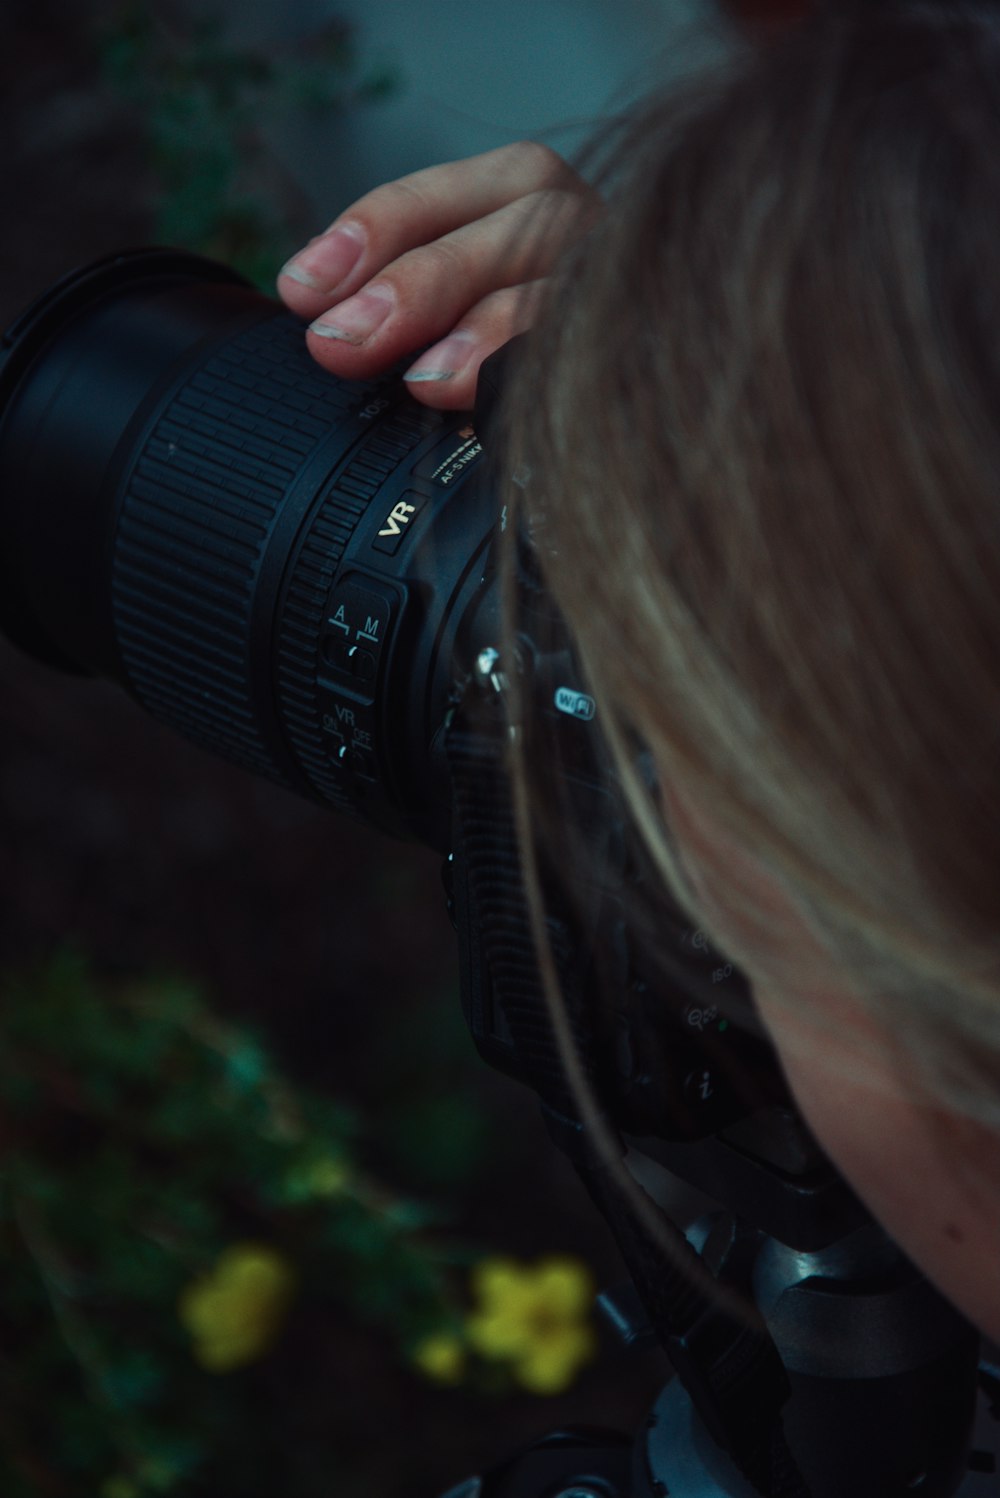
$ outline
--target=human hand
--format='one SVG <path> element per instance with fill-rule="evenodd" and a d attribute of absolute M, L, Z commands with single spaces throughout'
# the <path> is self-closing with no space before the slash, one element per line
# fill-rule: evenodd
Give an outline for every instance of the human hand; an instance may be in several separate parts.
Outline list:
<path fill-rule="evenodd" d="M 345 379 L 369 378 L 429 343 L 433 343 L 404 376 L 415 399 L 436 409 L 472 409 L 479 367 L 490 354 L 533 322 L 546 277 L 568 240 L 586 231 L 601 211 L 601 198 L 561 157 L 544 145 L 526 140 L 473 157 L 424 169 L 366 193 L 288 262 L 278 277 L 278 293 L 293 313 L 314 320 L 307 334 L 307 348 L 320 365 Z"/>

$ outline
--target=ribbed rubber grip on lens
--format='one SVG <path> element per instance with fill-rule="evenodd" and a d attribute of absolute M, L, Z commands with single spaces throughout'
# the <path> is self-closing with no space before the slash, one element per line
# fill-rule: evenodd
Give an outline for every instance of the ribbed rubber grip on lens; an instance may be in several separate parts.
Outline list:
<path fill-rule="evenodd" d="M 282 505 L 311 455 L 365 392 L 365 385 L 335 381 L 318 369 L 305 350 L 301 322 L 280 313 L 235 336 L 177 390 L 157 420 L 129 476 L 117 530 L 112 587 L 115 628 L 131 688 L 151 712 L 197 742 L 285 785 L 293 782 L 276 767 L 273 749 L 265 742 L 251 688 L 251 614 L 265 551 Z M 343 548 L 344 534 L 327 539 Z"/>

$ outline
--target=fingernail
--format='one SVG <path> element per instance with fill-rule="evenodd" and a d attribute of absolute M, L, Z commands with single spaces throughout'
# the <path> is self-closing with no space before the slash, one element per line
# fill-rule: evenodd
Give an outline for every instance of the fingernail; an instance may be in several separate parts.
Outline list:
<path fill-rule="evenodd" d="M 329 293 L 334 292 L 355 267 L 365 246 L 366 235 L 361 225 L 348 221 L 319 237 L 287 262 L 280 273 L 312 289 Z"/>
<path fill-rule="evenodd" d="M 387 318 L 395 306 L 395 293 L 388 284 L 377 284 L 366 288 L 312 323 L 309 330 L 323 337 L 343 340 L 353 344 L 360 344 L 375 332 Z"/>
<path fill-rule="evenodd" d="M 456 331 L 428 350 L 407 370 L 403 377 L 405 381 L 414 382 L 441 380 L 449 379 L 460 373 L 468 362 L 477 340 L 476 335 L 468 331 Z"/>

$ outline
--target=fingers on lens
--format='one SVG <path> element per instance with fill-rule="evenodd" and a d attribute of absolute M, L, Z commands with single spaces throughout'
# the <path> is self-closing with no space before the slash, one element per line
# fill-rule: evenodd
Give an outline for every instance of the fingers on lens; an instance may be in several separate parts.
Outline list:
<path fill-rule="evenodd" d="M 485 298 L 461 324 L 417 359 L 404 376 L 408 390 L 421 403 L 441 410 L 464 410 L 473 408 L 479 369 L 486 358 L 517 334 L 527 330 L 535 319 L 544 290 L 544 281 L 538 281 L 496 292 Z"/>
<path fill-rule="evenodd" d="M 471 158 L 424 169 L 372 190 L 352 205 L 329 228 L 292 257 L 279 274 L 279 291 L 288 306 L 302 317 L 314 318 L 334 302 L 343 300 L 402 257 L 455 234 L 475 230 L 484 220 L 486 240 L 500 253 L 513 228 L 523 242 L 529 216 L 536 211 L 541 219 L 546 206 L 568 223 L 597 196 L 552 148 L 537 142 L 523 141 Z M 523 262 L 505 281 L 509 285 L 533 273 Z M 513 210 L 506 220 L 496 218 L 504 210 Z"/>
<path fill-rule="evenodd" d="M 419 170 L 370 191 L 345 210 L 324 234 L 316 237 L 288 263 L 283 273 L 309 290 L 348 295 L 363 281 L 410 249 L 439 238 L 542 190 L 556 189 L 573 194 L 590 190 L 557 153 L 539 142 L 522 141 L 480 155 Z"/>
<path fill-rule="evenodd" d="M 554 264 L 571 222 L 579 212 L 579 199 L 560 193 L 543 193 L 501 210 L 440 239 L 405 253 L 352 295 L 324 307 L 310 326 L 310 349 L 324 367 L 348 377 L 365 377 L 428 344 L 442 339 L 459 326 L 479 328 L 484 317 L 500 316 L 494 309 L 508 306 L 491 302 L 490 298 L 519 288 L 544 276 Z"/>

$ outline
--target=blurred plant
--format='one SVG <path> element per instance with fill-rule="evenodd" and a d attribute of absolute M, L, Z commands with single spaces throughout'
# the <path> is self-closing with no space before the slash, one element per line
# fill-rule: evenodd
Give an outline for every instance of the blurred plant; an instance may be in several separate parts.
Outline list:
<path fill-rule="evenodd" d="M 550 1255 L 529 1266 L 507 1257 L 486 1258 L 474 1269 L 470 1280 L 478 1303 L 466 1318 L 459 1333 L 447 1332 L 430 1335 L 415 1349 L 415 1360 L 428 1376 L 448 1385 L 459 1382 L 467 1370 L 470 1353 L 505 1367 L 519 1386 L 537 1395 L 558 1395 L 572 1385 L 582 1367 L 595 1360 L 599 1339 L 589 1317 L 596 1290 L 591 1272 L 580 1260 L 568 1255 Z"/>
<path fill-rule="evenodd" d="M 155 233 L 157 242 L 189 249 L 229 263 L 271 294 L 276 273 L 289 253 L 312 232 L 308 202 L 267 145 L 267 127 L 294 111 L 322 119 L 392 97 L 400 87 L 399 73 L 386 63 L 362 70 L 350 22 L 333 17 L 310 34 L 261 46 L 236 45 L 228 38 L 226 24 L 197 0 L 175 0 L 152 7 L 143 0 L 122 0 L 96 32 L 105 79 L 137 109 L 157 190 Z"/>
<path fill-rule="evenodd" d="M 489 1137 L 487 1116 L 476 1097 L 482 1081 L 482 1064 L 472 1051 L 469 1033 L 457 996 L 450 984 L 443 992 L 423 992 L 411 1007 L 396 1012 L 391 1029 L 373 1037 L 373 1076 L 376 1080 L 379 1116 L 386 1124 L 384 1144 L 391 1168 L 423 1189 L 455 1193 L 498 1166 L 502 1141 Z M 384 908 L 393 908 L 387 899 Z"/>
<path fill-rule="evenodd" d="M 529 1267 L 507 1258 L 490 1258 L 478 1265 L 472 1277 L 479 1304 L 477 1311 L 464 1324 L 469 1346 L 483 1356 L 509 1364 L 519 1384 L 531 1392 L 544 1395 L 560 1393 L 573 1383 L 580 1368 L 593 1360 L 597 1352 L 597 1336 L 588 1316 L 597 1290 L 590 1271 L 575 1258 L 554 1254 Z"/>
<path fill-rule="evenodd" d="M 223 1372 L 256 1360 L 270 1345 L 279 1331 L 295 1286 L 295 1273 L 285 1258 L 267 1245 L 235 1244 L 224 1252 L 212 1270 L 183 1289 L 179 1301 L 180 1318 L 193 1338 L 195 1359 L 209 1371 Z"/>
<path fill-rule="evenodd" d="M 80 954 L 64 949 L 36 968 L 3 975 L 0 997 L 0 1491 L 8 1498 L 49 1493 L 74 1498 L 142 1498 L 161 1493 L 271 1495 L 276 1477 L 264 1451 L 282 1448 L 282 1492 L 307 1498 L 336 1484 L 337 1450 L 298 1451 L 294 1472 L 286 1452 L 299 1438 L 275 1429 L 274 1391 L 287 1389 L 297 1410 L 318 1381 L 308 1337 L 332 1312 L 394 1342 L 399 1363 L 439 1383 L 463 1383 L 486 1397 L 526 1387 L 539 1394 L 559 1392 L 594 1353 L 586 1312 L 593 1290 L 588 1271 L 573 1259 L 549 1259 L 531 1270 L 431 1234 L 449 1220 L 442 1209 L 399 1196 L 366 1174 L 356 1158 L 362 1129 L 353 1111 L 282 1078 L 255 1033 L 220 1021 L 190 984 L 174 978 L 100 980 Z"/>

